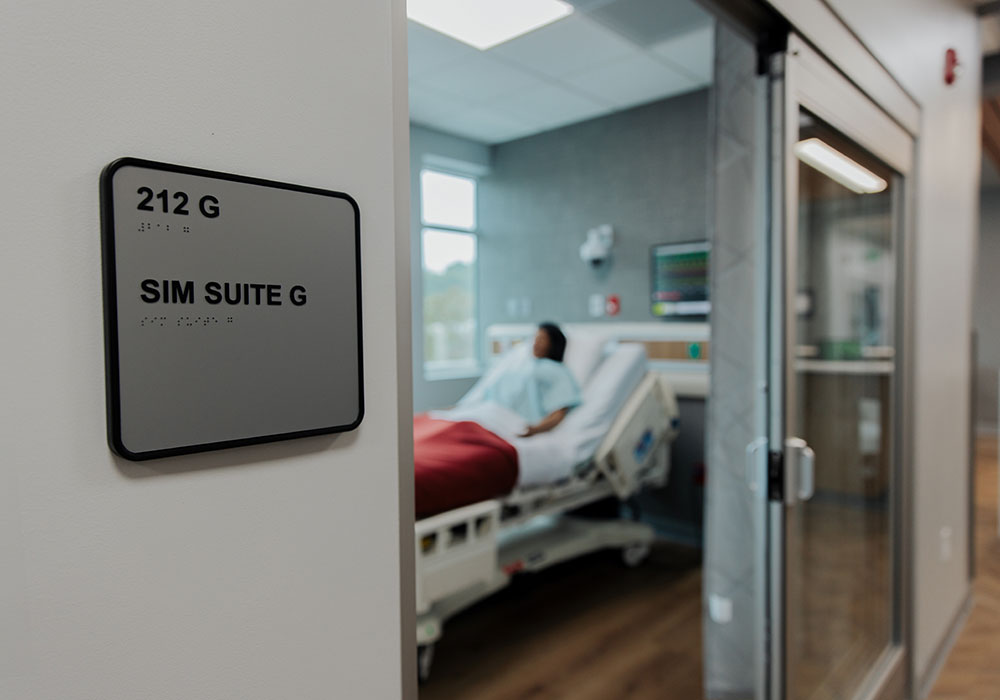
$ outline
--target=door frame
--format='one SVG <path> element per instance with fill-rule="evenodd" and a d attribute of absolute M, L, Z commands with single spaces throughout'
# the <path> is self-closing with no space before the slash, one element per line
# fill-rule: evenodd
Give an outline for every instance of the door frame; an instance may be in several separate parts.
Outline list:
<path fill-rule="evenodd" d="M 770 286 L 769 419 L 769 441 L 773 451 L 784 445 L 787 425 L 785 407 L 794 403 L 796 380 L 787 363 L 795 357 L 794 306 L 795 285 L 787 282 L 796 279 L 798 228 L 798 163 L 792 148 L 797 140 L 799 110 L 804 107 L 875 155 L 903 176 L 903 185 L 894 195 L 896 262 L 896 371 L 893 384 L 892 463 L 891 521 L 894 625 L 891 646 L 869 672 L 857 696 L 863 700 L 910 696 L 913 683 L 908 651 L 912 648 L 912 485 L 907 465 L 911 464 L 913 346 L 912 339 L 912 239 L 915 138 L 795 33 L 789 35 L 786 51 L 771 57 L 771 167 Z M 792 492 L 795 480 L 791 470 L 784 470 L 781 479 L 781 499 L 768 501 L 767 563 L 761 562 L 768 574 L 765 615 L 769 625 L 766 698 L 783 700 L 786 690 L 785 513 L 790 501 L 782 495 Z"/>

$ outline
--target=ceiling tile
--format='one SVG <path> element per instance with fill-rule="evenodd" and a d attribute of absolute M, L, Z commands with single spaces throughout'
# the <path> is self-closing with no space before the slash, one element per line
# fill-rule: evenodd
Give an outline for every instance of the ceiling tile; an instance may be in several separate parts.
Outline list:
<path fill-rule="evenodd" d="M 647 47 L 669 38 L 683 34 L 711 23 L 711 16 L 698 2 L 690 0 L 617 0 L 592 9 L 591 16 L 633 41 L 640 47 Z"/>
<path fill-rule="evenodd" d="M 433 71 L 419 78 L 419 82 L 441 92 L 459 96 L 471 103 L 484 102 L 505 94 L 524 91 L 545 86 L 544 81 L 523 70 L 481 54 L 462 60 L 460 63 Z"/>
<path fill-rule="evenodd" d="M 713 75 L 714 51 L 714 26 L 710 25 L 691 32 L 669 39 L 651 47 L 652 52 L 657 56 L 685 70 L 700 81 L 711 82 Z"/>
<path fill-rule="evenodd" d="M 714 31 L 704 18 L 673 16 L 664 24 L 671 32 L 649 30 L 647 39 L 658 35 L 658 44 L 644 49 L 610 27 L 610 15 L 599 18 L 579 12 L 483 53 L 414 22 L 408 22 L 411 121 L 487 143 L 497 143 L 596 117 L 610 112 L 689 91 L 711 83 Z M 653 0 L 627 0 L 614 19 L 645 22 Z M 611 13 L 611 6 L 623 1 L 594 0 L 594 4 Z M 694 28 L 683 19 L 702 23 Z"/>
<path fill-rule="evenodd" d="M 473 106 L 467 101 L 449 94 L 440 92 L 415 81 L 411 80 L 409 87 L 409 102 L 410 120 L 429 126 L 436 126 L 453 114 L 470 110 Z"/>
<path fill-rule="evenodd" d="M 596 9 L 615 2 L 615 0 L 567 0 L 577 11 L 588 12 L 592 11 Z"/>
<path fill-rule="evenodd" d="M 447 114 L 439 115 L 434 125 L 438 129 L 460 136 L 488 144 L 502 142 L 536 130 L 534 126 L 511 116 L 488 108 L 478 107 L 464 110 L 457 110 Z"/>
<path fill-rule="evenodd" d="M 584 120 L 610 111 L 612 106 L 583 96 L 577 93 L 557 85 L 552 85 L 541 88 L 527 91 L 510 96 L 494 104 L 496 110 L 535 127 L 534 131 L 540 131 L 561 125 Z"/>
<path fill-rule="evenodd" d="M 573 15 L 490 49 L 487 53 L 537 73 L 552 77 L 558 77 L 625 56 L 632 51 L 632 44 L 618 35 L 584 16 Z"/>
<path fill-rule="evenodd" d="M 408 21 L 408 52 L 409 74 L 411 78 L 420 77 L 441 67 L 458 63 L 481 52 L 413 21 Z"/>
<path fill-rule="evenodd" d="M 465 124 L 463 128 L 475 138 L 485 143 L 492 144 L 507 141 L 535 131 L 535 126 L 489 107 L 478 107 L 460 115 Z"/>
<path fill-rule="evenodd" d="M 701 82 L 668 67 L 662 63 L 642 53 L 637 53 L 627 58 L 567 77 L 566 82 L 600 99 L 606 100 L 618 107 L 624 108 L 692 90 L 701 86 Z"/>

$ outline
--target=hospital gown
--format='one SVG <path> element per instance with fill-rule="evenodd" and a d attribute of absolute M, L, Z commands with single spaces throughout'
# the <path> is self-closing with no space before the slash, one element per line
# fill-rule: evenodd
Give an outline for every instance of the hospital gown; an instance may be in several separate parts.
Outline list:
<path fill-rule="evenodd" d="M 549 359 L 530 356 L 522 359 L 496 376 L 484 386 L 478 399 L 494 402 L 518 414 L 533 425 L 555 411 L 576 406 L 581 402 L 580 390 L 570 371 L 562 363 Z"/>

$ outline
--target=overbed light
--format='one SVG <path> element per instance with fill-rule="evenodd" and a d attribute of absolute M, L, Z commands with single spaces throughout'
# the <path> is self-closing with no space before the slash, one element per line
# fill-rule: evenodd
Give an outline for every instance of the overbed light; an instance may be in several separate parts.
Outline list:
<path fill-rule="evenodd" d="M 882 192 L 888 186 L 888 182 L 816 137 L 797 142 L 794 148 L 795 155 L 802 161 L 820 171 L 842 185 L 859 194 Z"/>
<path fill-rule="evenodd" d="M 572 13 L 572 6 L 561 0 L 407 0 L 407 14 L 409 18 L 434 30 L 480 49 L 485 50 L 555 21 Z"/>

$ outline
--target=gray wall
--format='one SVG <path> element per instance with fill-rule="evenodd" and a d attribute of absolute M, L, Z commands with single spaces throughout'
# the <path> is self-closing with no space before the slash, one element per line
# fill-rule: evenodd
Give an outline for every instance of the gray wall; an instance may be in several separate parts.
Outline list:
<path fill-rule="evenodd" d="M 974 326 L 978 336 L 978 361 L 976 380 L 976 418 L 980 432 L 996 433 L 998 428 L 998 372 L 1000 368 L 1000 316 L 997 312 L 997 302 L 1000 298 L 1000 277 L 995 273 L 1000 267 L 1000 188 L 983 189 L 981 196 L 979 252 L 977 266 L 974 312 Z"/>
<path fill-rule="evenodd" d="M 702 90 L 493 147 L 491 173 L 480 181 L 480 304 L 483 329 L 493 323 L 553 320 L 557 322 L 602 321 L 650 321 L 650 247 L 659 243 L 706 238 L 709 91 Z M 701 544 L 704 449 L 704 401 L 680 402 L 682 434 L 672 448 L 672 469 L 668 486 L 642 498 L 642 511 L 662 535 L 694 544 Z M 610 264 L 594 269 L 578 257 L 587 230 L 604 222 L 614 225 L 616 239 Z M 592 294 L 618 294 L 622 304 L 619 316 L 594 319 L 588 315 L 588 298 Z"/>
<path fill-rule="evenodd" d="M 708 91 L 702 90 L 492 147 L 417 125 L 410 125 L 412 270 L 421 269 L 419 171 L 427 166 L 478 175 L 480 333 L 490 324 L 550 319 L 558 322 L 593 321 L 587 310 L 588 297 L 594 293 L 619 295 L 623 305 L 620 315 L 598 320 L 649 321 L 650 247 L 658 243 L 702 239 L 706 237 L 706 162 Z M 421 276 L 414 274 L 412 282 L 414 409 L 420 411 L 452 405 L 472 385 L 475 377 L 427 381 L 423 373 Z M 580 260 L 578 251 L 589 228 L 608 222 L 615 227 L 616 241 L 611 262 L 596 270 Z M 508 302 L 516 299 L 516 314 L 509 313 Z"/>
<path fill-rule="evenodd" d="M 481 231 L 480 254 L 481 312 L 483 327 L 497 322 L 520 322 L 550 319 L 559 322 L 591 321 L 586 305 L 591 294 L 619 294 L 622 304 L 621 315 L 609 320 L 652 321 L 649 311 L 650 246 L 658 243 L 702 239 L 706 236 L 706 160 L 708 91 L 698 91 L 493 147 L 492 172 L 481 181 L 479 197 Z M 614 225 L 616 240 L 610 265 L 597 271 L 579 259 L 579 249 L 589 228 L 605 223 Z M 508 299 L 529 300 L 528 312 L 508 313 Z"/>
<path fill-rule="evenodd" d="M 417 125 L 410 124 L 410 193 L 411 269 L 413 336 L 412 352 L 413 366 L 413 402 L 415 412 L 453 405 L 472 385 L 477 377 L 426 380 L 423 370 L 424 355 L 422 306 L 423 296 L 421 269 L 422 254 L 421 245 L 420 192 L 419 172 L 424 166 L 477 176 L 487 173 L 490 162 L 490 148 L 484 144 Z"/>

